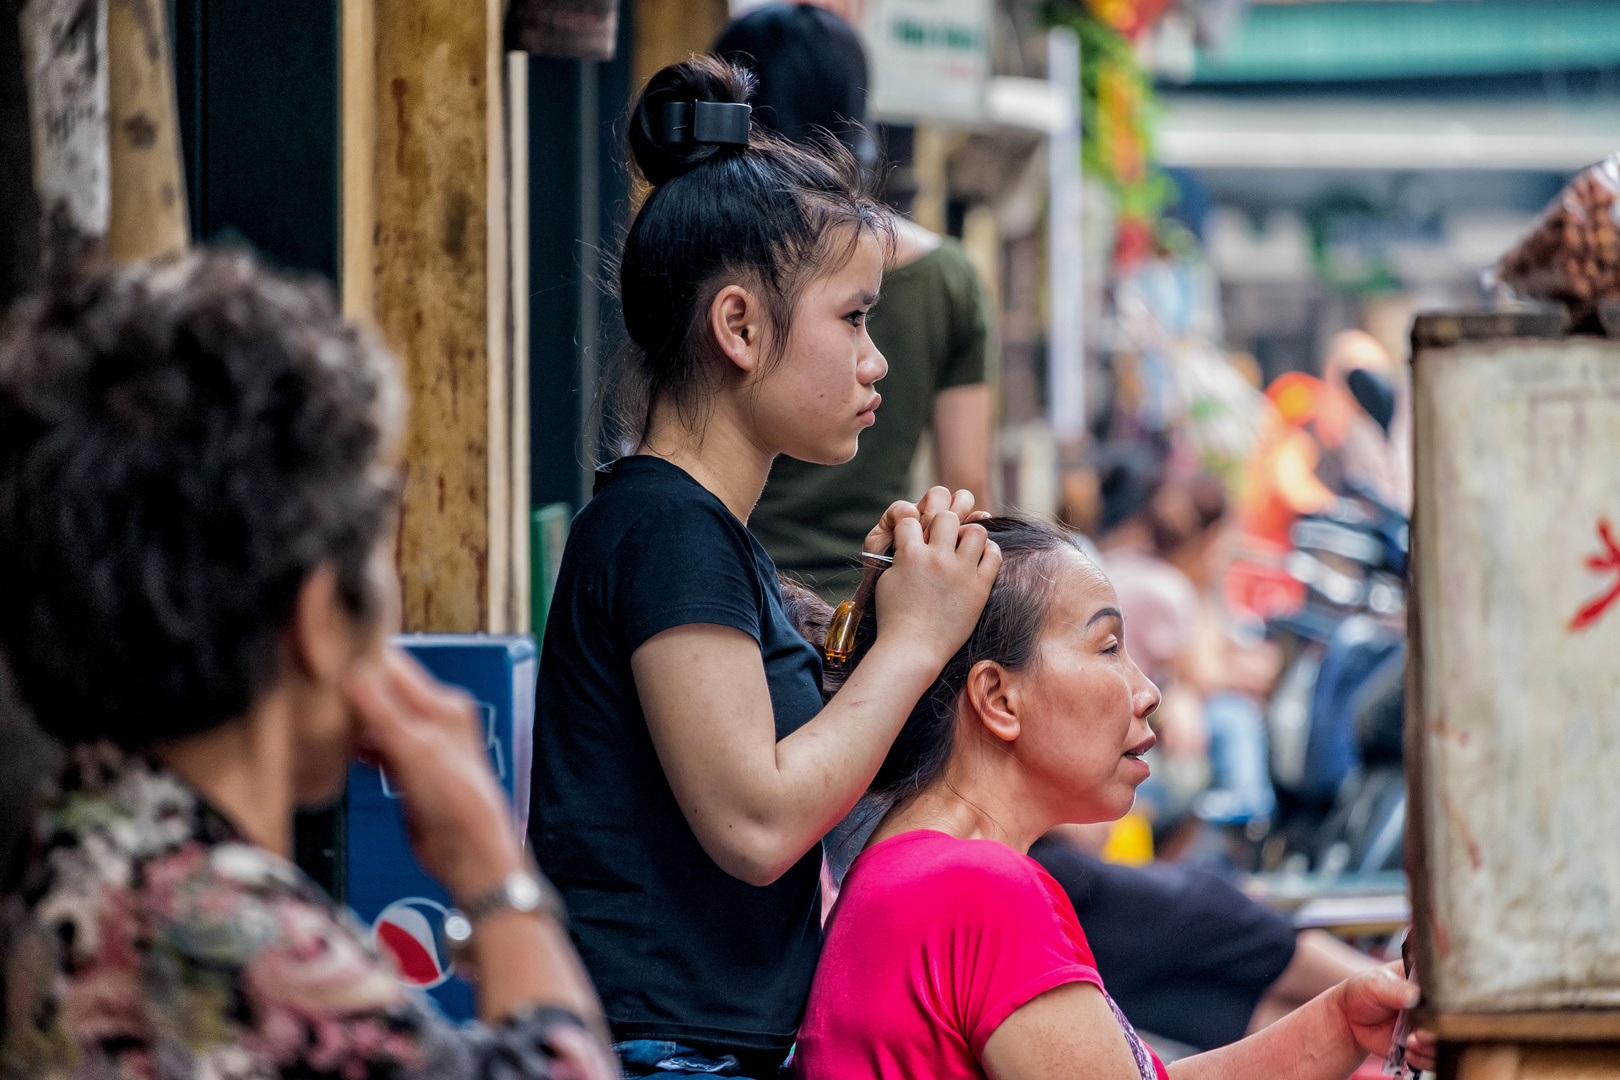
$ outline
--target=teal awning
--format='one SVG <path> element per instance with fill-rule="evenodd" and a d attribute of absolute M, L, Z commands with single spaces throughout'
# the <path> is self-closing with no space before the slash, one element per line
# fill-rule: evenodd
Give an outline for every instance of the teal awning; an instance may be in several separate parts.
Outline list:
<path fill-rule="evenodd" d="M 1244 82 L 1317 82 L 1528 73 L 1620 66 L 1620 0 L 1363 0 L 1359 2 L 1275 3 L 1252 5 L 1239 28 L 1219 51 L 1199 51 L 1193 82 L 1205 84 Z"/>

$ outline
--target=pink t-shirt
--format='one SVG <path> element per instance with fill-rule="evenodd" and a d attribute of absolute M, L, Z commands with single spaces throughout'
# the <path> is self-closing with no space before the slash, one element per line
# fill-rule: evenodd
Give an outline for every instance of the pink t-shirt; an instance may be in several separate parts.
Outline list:
<path fill-rule="evenodd" d="M 1076 981 L 1104 987 L 1071 903 L 1061 887 L 1037 862 L 994 840 L 961 840 L 938 831 L 919 830 L 892 837 L 864 851 L 852 864 L 827 925 L 824 944 L 794 1054 L 800 1080 L 983 1080 L 979 1058 L 991 1034 L 1012 1012 L 1047 990 Z M 1142 1080 L 1166 1080 L 1164 1069 L 1108 998 L 1126 1034 Z"/>

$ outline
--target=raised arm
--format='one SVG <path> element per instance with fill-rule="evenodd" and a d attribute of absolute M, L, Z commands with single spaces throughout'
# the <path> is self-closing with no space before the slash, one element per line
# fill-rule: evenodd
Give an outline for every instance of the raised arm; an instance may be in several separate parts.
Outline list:
<path fill-rule="evenodd" d="M 778 742 L 759 643 L 741 630 L 710 624 L 681 625 L 650 638 L 632 655 L 632 670 L 651 736 L 674 794 L 700 844 L 724 871 L 751 884 L 765 885 L 779 878 L 851 809 L 874 776 L 914 704 L 973 628 L 1001 563 L 999 551 L 980 526 L 959 524 L 958 514 L 945 509 L 930 518 L 926 535 L 916 514 L 885 517 L 893 532 L 895 561 L 877 584 L 878 638 L 868 655 L 825 709 L 791 735 Z"/>

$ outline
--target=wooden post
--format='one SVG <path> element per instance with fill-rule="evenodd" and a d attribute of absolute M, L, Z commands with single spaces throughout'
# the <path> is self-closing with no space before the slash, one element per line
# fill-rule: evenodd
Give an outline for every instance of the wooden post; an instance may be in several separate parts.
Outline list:
<path fill-rule="evenodd" d="M 513 457 L 515 426 L 527 424 L 526 402 L 513 395 L 511 199 L 527 196 L 509 184 L 501 1 L 431 0 L 372 6 L 368 0 L 344 0 L 345 292 L 346 310 L 359 316 L 369 302 L 376 325 L 403 362 L 411 403 L 405 446 L 406 481 L 397 546 L 406 630 L 511 632 L 527 626 L 527 541 L 527 481 Z M 369 236 L 369 264 L 361 257 Z"/>
<path fill-rule="evenodd" d="M 108 132 L 111 186 L 107 254 L 119 262 L 172 255 L 185 249 L 190 237 L 172 66 L 164 0 L 107 0 L 108 84 Z"/>
<path fill-rule="evenodd" d="M 513 0 L 508 10 L 508 36 L 513 47 L 524 50 L 524 55 L 602 60 L 611 60 L 614 54 L 618 23 L 618 0 Z"/>
<path fill-rule="evenodd" d="M 376 84 L 374 0 L 342 0 L 340 57 L 341 87 L 341 156 L 340 280 L 343 315 L 352 320 L 372 321 L 374 317 L 374 254 L 376 222 L 373 205 L 375 180 L 376 120 L 375 98 Z"/>

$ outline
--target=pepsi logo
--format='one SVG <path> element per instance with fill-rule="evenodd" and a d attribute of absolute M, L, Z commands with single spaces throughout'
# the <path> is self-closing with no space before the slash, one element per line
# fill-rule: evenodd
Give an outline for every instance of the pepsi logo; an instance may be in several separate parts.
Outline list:
<path fill-rule="evenodd" d="M 408 985 L 424 989 L 432 989 L 446 982 L 453 973 L 448 948 L 441 929 L 449 910 L 444 905 L 425 897 L 406 897 L 389 904 L 379 914 L 373 924 L 373 935 L 378 950 L 390 960 L 398 978 Z"/>

